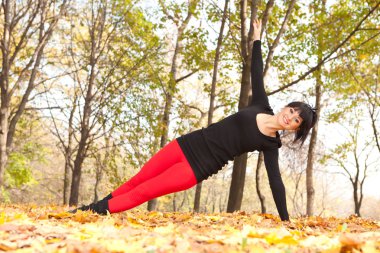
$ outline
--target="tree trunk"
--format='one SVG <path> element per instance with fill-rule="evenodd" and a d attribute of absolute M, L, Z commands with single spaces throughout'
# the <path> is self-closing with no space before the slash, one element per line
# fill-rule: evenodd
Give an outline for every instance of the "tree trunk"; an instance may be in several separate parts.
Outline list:
<path fill-rule="evenodd" d="M 355 175 L 353 187 L 354 187 L 354 196 L 355 210 L 355 214 L 360 217 L 360 212 L 362 197 L 362 186 L 365 179 L 365 176 L 362 181 L 361 183 L 360 180 L 360 175 L 361 170 L 359 162 L 358 149 L 357 144 L 358 146 L 358 130 L 356 130 L 355 133 L 354 140 L 357 140 L 355 141 L 354 150 L 354 155 L 356 171 L 356 175 Z"/>
<path fill-rule="evenodd" d="M 233 212 L 239 210 L 240 210 L 242 201 L 245 181 L 246 168 L 247 160 L 247 153 L 245 153 L 235 158 L 233 168 L 231 183 L 228 201 L 227 208 L 227 212 Z"/>
<path fill-rule="evenodd" d="M 4 10 L 3 16 L 4 18 L 4 25 L 3 35 L 1 43 L 2 61 L 2 66 L 0 79 L 1 91 L 0 124 L 1 129 L 0 130 L 0 184 L 1 188 L 4 185 L 3 178 L 6 166 L 8 156 L 7 155 L 7 141 L 8 129 L 9 107 L 9 99 L 8 95 L 9 83 L 9 74 L 10 68 L 9 64 L 10 40 L 10 1 L 5 1 L 2 6 Z"/>
<path fill-rule="evenodd" d="M 227 208 L 227 212 L 232 212 L 240 210 L 242 201 L 245 181 L 246 168 L 247 162 L 247 152 L 234 159 L 233 169 L 231 183 L 228 200 Z M 247 94 L 250 87 L 248 82 L 248 85 L 242 84 L 239 103 L 239 109 L 245 107 L 248 103 L 248 95 Z M 243 69 L 243 78 L 245 72 L 249 74 L 249 71 Z M 245 77 L 249 79 L 249 75 Z M 247 101 L 245 104 L 244 101 L 245 100 Z"/>
<path fill-rule="evenodd" d="M 81 144 L 78 150 L 78 153 L 74 162 L 74 167 L 72 175 L 71 190 L 70 192 L 69 205 L 77 205 L 78 203 L 79 193 L 79 189 L 81 176 L 82 168 L 82 164 L 84 160 L 84 146 L 85 145 Z"/>
<path fill-rule="evenodd" d="M 171 83 L 175 82 L 176 70 L 175 62 L 176 57 L 174 58 L 173 56 L 173 61 L 170 84 L 169 91 L 167 91 L 163 116 L 162 119 L 162 133 L 160 143 L 160 148 L 162 148 L 166 145 L 168 138 L 168 130 L 170 122 L 170 112 L 172 104 L 173 94 L 175 86 Z M 148 211 L 152 211 L 157 209 L 157 199 L 153 199 L 149 201 L 148 202 L 148 208 L 147 206 Z M 178 52 L 177 48 L 175 52 Z M 177 54 L 175 53 L 175 57 Z M 177 44 L 178 46 L 178 41 Z"/>
<path fill-rule="evenodd" d="M 318 123 L 316 123 L 316 124 L 312 130 L 309 147 L 308 152 L 307 162 L 306 175 L 307 200 L 307 206 L 306 211 L 308 216 L 312 216 L 314 213 L 314 202 L 315 192 L 313 184 L 313 171 L 314 155 L 316 146 L 318 130 Z M 316 90 L 320 89 L 320 84 L 317 84 Z M 316 106 L 318 109 L 317 105 Z"/>
<path fill-rule="evenodd" d="M 246 168 L 247 162 L 247 153 L 246 153 L 234 158 L 233 170 L 228 200 L 227 208 L 227 212 L 232 212 L 240 210 L 242 201 L 245 181 Z M 243 64 L 243 73 L 241 89 L 239 103 L 239 110 L 243 108 L 248 105 L 248 95 L 250 88 L 250 72 L 248 64 L 249 60 L 246 64 Z"/>
<path fill-rule="evenodd" d="M 315 192 L 313 184 L 313 168 L 315 151 L 317 142 L 318 128 L 318 120 L 312 130 L 308 152 L 307 160 L 306 175 L 307 202 L 306 214 L 311 217 L 314 213 L 314 202 Z M 318 111 L 318 115 L 320 114 L 320 110 L 321 88 L 321 70 L 317 70 L 316 85 L 315 89 L 316 93 L 316 102 L 315 106 Z"/>
<path fill-rule="evenodd" d="M 307 164 L 306 173 L 306 177 L 307 199 L 307 214 L 308 216 L 312 216 L 314 212 L 314 202 L 315 192 L 313 184 L 313 168 L 315 151 L 317 142 L 318 128 L 318 120 L 317 122 L 312 130 L 308 152 Z M 319 74 L 317 78 L 316 91 L 316 103 L 315 107 L 316 107 L 318 111 L 318 115 L 320 114 L 320 110 L 321 88 L 321 75 Z"/>
<path fill-rule="evenodd" d="M 183 197 L 181 202 L 178 208 L 178 211 L 181 211 L 185 203 L 188 202 L 188 195 L 187 191 L 184 191 L 184 192 L 182 196 Z"/>
<path fill-rule="evenodd" d="M 69 155 L 71 151 L 67 148 L 65 152 L 65 163 L 63 189 L 63 205 L 69 204 L 68 203 L 68 193 L 70 182 L 70 178 L 69 180 L 71 168 L 71 156 Z"/>
<path fill-rule="evenodd" d="M 177 210 L 177 199 L 176 201 L 177 194 L 175 193 L 174 192 L 172 202 L 173 212 L 176 212 Z"/>
<path fill-rule="evenodd" d="M 223 40 L 223 35 L 225 24 L 227 17 L 227 13 L 229 0 L 225 0 L 225 3 L 220 30 L 218 38 L 216 50 L 214 62 L 213 74 L 211 88 L 210 97 L 210 101 L 208 115 L 208 125 L 209 127 L 212 123 L 213 119 L 213 113 L 215 109 L 214 103 L 215 99 L 215 93 L 218 74 L 218 66 L 220 57 L 220 53 Z M 199 212 L 200 208 L 200 202 L 202 186 L 202 182 L 201 182 L 197 184 L 194 202 L 194 212 Z"/>
<path fill-rule="evenodd" d="M 200 203 L 202 187 L 202 182 L 201 182 L 197 184 L 196 187 L 194 200 L 194 204 L 193 211 L 198 213 L 200 210 Z"/>
<path fill-rule="evenodd" d="M 355 214 L 359 217 L 361 216 L 360 211 L 360 207 L 358 199 L 358 190 L 356 187 L 355 192 L 354 198 L 355 206 Z"/>
<path fill-rule="evenodd" d="M 263 160 L 263 152 L 259 152 L 257 163 L 256 172 L 256 191 L 258 195 L 260 201 L 261 209 L 261 213 L 266 213 L 265 196 L 262 194 L 261 189 L 261 167 Z"/>
<path fill-rule="evenodd" d="M 4 184 L 4 180 L 3 178 L 7 162 L 8 155 L 7 154 L 7 145 L 6 141 L 7 141 L 8 126 L 9 106 L 7 102 L 7 99 L 2 98 L 0 111 L 0 128 L 1 126 L 0 133 L 0 186 L 2 187 Z M 3 93 L 1 95 L 3 98 Z"/>
<path fill-rule="evenodd" d="M 84 108 L 83 113 L 83 118 L 81 124 L 80 141 L 78 147 L 78 149 L 74 163 L 74 167 L 72 177 L 71 191 L 70 196 L 69 205 L 77 205 L 78 203 L 80 182 L 83 163 L 87 154 L 88 145 L 88 141 L 90 134 L 90 124 L 89 126 L 90 116 L 92 111 L 91 107 L 91 103 L 93 98 L 93 94 L 94 78 L 94 64 L 92 64 L 90 77 L 89 84 L 86 96 Z"/>
<path fill-rule="evenodd" d="M 250 43 L 253 39 L 253 27 L 251 24 L 248 33 L 248 28 L 246 27 L 247 17 L 247 0 L 240 0 L 240 11 L 241 33 L 241 51 L 243 66 L 242 73 L 241 86 L 238 109 L 240 110 L 248 106 L 249 100 L 249 95 L 251 91 L 250 67 L 251 65 L 251 53 L 250 51 L 251 43 Z M 227 208 L 227 212 L 232 212 L 238 210 L 240 210 L 243 196 L 244 187 L 246 170 L 247 159 L 247 155 L 246 153 L 234 158 L 234 161 L 232 177 L 228 200 Z M 250 25 L 257 16 L 257 11 L 258 1 L 253 0 L 251 3 L 251 14 Z"/>
<path fill-rule="evenodd" d="M 95 203 L 98 202 L 99 198 L 99 195 L 98 190 L 99 186 L 102 176 L 102 172 L 104 167 L 103 163 L 105 162 L 105 158 L 103 161 L 100 153 L 99 153 L 97 154 L 96 155 L 97 164 L 96 166 L 95 177 L 94 194 L 93 202 Z"/>
<path fill-rule="evenodd" d="M 360 209 L 358 193 L 359 189 L 358 188 L 358 177 L 359 171 L 357 171 L 356 177 L 353 185 L 354 193 L 353 198 L 354 196 L 354 202 L 355 214 L 360 217 Z"/>
<path fill-rule="evenodd" d="M 70 115 L 68 125 L 68 142 L 66 147 L 64 147 L 65 155 L 65 167 L 64 176 L 63 197 L 63 203 L 64 205 L 68 204 L 69 199 L 70 175 L 73 169 L 72 162 L 72 158 L 73 152 L 72 147 L 74 135 L 74 130 L 73 125 L 74 115 L 76 111 L 77 101 L 78 97 L 76 93 L 74 96 L 73 107 L 70 113 Z M 64 145 L 64 142 L 61 143 Z"/>
<path fill-rule="evenodd" d="M 189 3 L 187 16 L 180 26 L 179 24 L 180 20 L 178 20 L 177 15 L 174 17 L 169 14 L 167 9 L 165 5 L 162 1 L 158 1 L 164 13 L 177 25 L 177 38 L 173 57 L 172 59 L 169 84 L 166 93 L 165 105 L 162 120 L 162 131 L 161 136 L 160 147 L 163 148 L 166 144 L 168 140 L 168 133 L 170 121 L 170 117 L 173 97 L 175 93 L 177 81 L 177 59 L 182 50 L 182 44 L 183 34 L 189 22 L 193 15 L 199 1 L 190 1 Z M 148 202 L 148 211 L 156 210 L 157 206 L 157 199 L 153 199 Z"/>
<path fill-rule="evenodd" d="M 321 98 L 322 94 L 321 90 L 322 84 L 322 70 L 320 67 L 315 73 L 316 82 L 315 91 L 315 107 L 318 111 L 317 116 L 317 121 L 315 125 L 312 130 L 308 152 L 307 164 L 306 171 L 306 179 L 307 199 L 306 214 L 311 217 L 314 213 L 314 204 L 315 192 L 313 184 L 313 170 L 314 158 L 317 141 L 318 130 L 318 126 L 319 122 L 318 121 L 321 110 Z M 316 34 L 318 43 L 317 53 L 318 61 L 321 61 L 323 57 L 323 36 L 320 32 Z M 322 0 L 320 8 L 322 16 L 325 12 L 325 0 Z M 314 14 L 317 15 L 317 9 Z"/>

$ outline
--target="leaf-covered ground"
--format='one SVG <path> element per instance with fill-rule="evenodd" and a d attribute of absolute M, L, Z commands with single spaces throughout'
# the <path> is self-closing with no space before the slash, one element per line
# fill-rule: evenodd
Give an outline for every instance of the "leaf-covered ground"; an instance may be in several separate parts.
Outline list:
<path fill-rule="evenodd" d="M 295 219 L 287 223 L 280 222 L 277 217 L 269 215 L 249 214 L 242 212 L 230 214 L 205 214 L 146 212 L 136 210 L 107 216 L 100 216 L 87 212 L 79 212 L 73 215 L 63 212 L 68 208 L 53 206 L 42 207 L 32 206 L 1 205 L 0 210 L 0 252 L 127 252 L 137 253 L 142 252 L 152 253 L 159 252 L 262 252 L 380 252 L 380 222 L 353 217 L 345 219 L 312 217 Z"/>

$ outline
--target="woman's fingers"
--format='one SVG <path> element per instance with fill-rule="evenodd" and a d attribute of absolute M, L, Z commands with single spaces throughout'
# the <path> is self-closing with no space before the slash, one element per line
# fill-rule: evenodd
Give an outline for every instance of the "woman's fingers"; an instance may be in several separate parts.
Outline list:
<path fill-rule="evenodd" d="M 255 28 L 261 28 L 261 20 L 259 19 L 254 19 L 253 24 Z"/>

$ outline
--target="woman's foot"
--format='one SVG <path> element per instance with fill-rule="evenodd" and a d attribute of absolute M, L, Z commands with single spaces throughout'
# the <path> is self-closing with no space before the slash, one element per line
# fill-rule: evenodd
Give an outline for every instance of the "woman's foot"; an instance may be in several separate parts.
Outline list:
<path fill-rule="evenodd" d="M 107 215 L 108 211 L 109 213 L 108 200 L 112 198 L 111 194 L 110 194 L 103 199 L 95 203 L 92 203 L 88 205 L 84 205 L 81 207 L 68 211 L 69 213 L 73 213 L 73 214 L 80 210 L 81 211 L 91 211 L 95 213 L 97 213 L 101 215 Z"/>

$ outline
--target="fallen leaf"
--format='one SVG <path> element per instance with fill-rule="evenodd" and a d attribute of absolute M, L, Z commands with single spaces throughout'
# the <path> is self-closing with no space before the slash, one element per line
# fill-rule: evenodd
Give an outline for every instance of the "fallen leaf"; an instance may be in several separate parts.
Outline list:
<path fill-rule="evenodd" d="M 339 240 L 342 245 L 342 252 L 351 251 L 354 249 L 359 249 L 360 247 L 363 243 L 360 239 L 354 237 L 356 235 L 345 233 L 339 237 Z"/>
<path fill-rule="evenodd" d="M 62 219 L 72 217 L 74 216 L 74 214 L 66 212 L 61 212 L 59 213 L 50 213 L 48 214 L 48 218 Z"/>

